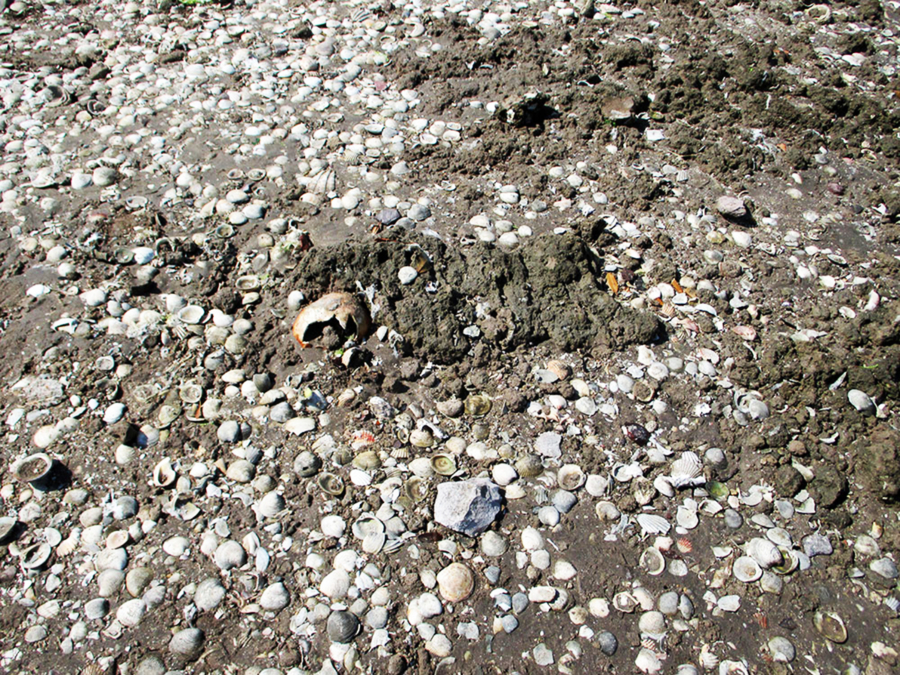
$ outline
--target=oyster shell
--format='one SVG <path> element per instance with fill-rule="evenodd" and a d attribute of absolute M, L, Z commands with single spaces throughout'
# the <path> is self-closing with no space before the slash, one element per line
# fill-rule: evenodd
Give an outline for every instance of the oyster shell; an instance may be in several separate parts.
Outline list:
<path fill-rule="evenodd" d="M 34 482 L 39 481 L 47 477 L 51 470 L 53 463 L 53 459 L 45 453 L 37 453 L 25 457 L 14 463 L 10 469 L 11 473 L 19 480 L 23 482 Z"/>
<path fill-rule="evenodd" d="M 431 459 L 431 466 L 434 473 L 444 476 L 451 476 L 456 472 L 457 468 L 456 461 L 452 455 L 442 453 L 434 455 Z"/>
<path fill-rule="evenodd" d="M 561 466 L 557 473 L 557 484 L 562 490 L 573 491 L 581 487 L 584 483 L 586 479 L 584 472 L 580 467 L 574 464 L 568 464 Z"/>
<path fill-rule="evenodd" d="M 338 292 L 327 294 L 303 309 L 298 315 L 292 327 L 292 334 L 302 347 L 306 347 L 309 342 L 321 336 L 325 328 L 329 326 L 339 330 L 344 337 L 360 340 L 367 335 L 370 325 L 370 316 L 367 308 L 356 296 L 348 293 Z"/>

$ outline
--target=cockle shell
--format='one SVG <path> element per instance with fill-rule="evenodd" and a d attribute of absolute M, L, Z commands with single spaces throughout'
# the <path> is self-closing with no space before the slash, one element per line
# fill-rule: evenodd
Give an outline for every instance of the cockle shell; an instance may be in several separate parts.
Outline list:
<path fill-rule="evenodd" d="M 461 563 L 452 563 L 446 567 L 437 574 L 438 589 L 442 597 L 449 602 L 457 603 L 467 599 L 471 594 L 474 588 L 474 576 L 469 568 L 465 565 Z"/>
<path fill-rule="evenodd" d="M 701 485 L 706 482 L 702 475 L 702 462 L 699 456 L 695 452 L 688 451 L 683 453 L 679 458 L 671 464 L 669 480 L 675 488 Z"/>
<path fill-rule="evenodd" d="M 751 583 L 759 579 L 762 575 L 762 569 L 756 560 L 748 556 L 741 556 L 734 561 L 732 571 L 735 578 L 744 583 Z"/>
<path fill-rule="evenodd" d="M 642 534 L 666 534 L 670 531 L 671 526 L 665 518 L 654 514 L 640 513 L 636 518 L 638 524 L 642 530 Z"/>
<path fill-rule="evenodd" d="M 356 296 L 348 293 L 338 292 L 327 294 L 303 309 L 298 315 L 292 327 L 293 336 L 303 346 L 320 335 L 326 326 L 336 324 L 341 330 L 344 336 L 357 340 L 364 338 L 368 332 L 370 325 L 370 319 L 368 309 Z"/>

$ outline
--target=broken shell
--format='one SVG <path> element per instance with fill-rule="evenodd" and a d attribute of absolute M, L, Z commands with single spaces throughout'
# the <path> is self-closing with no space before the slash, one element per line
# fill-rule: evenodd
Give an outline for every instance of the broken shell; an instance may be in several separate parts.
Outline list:
<path fill-rule="evenodd" d="M 569 464 L 561 466 L 557 473 L 557 483 L 560 488 L 569 491 L 573 491 L 581 487 L 584 483 L 586 478 L 584 473 L 580 467 L 574 464 Z"/>
<path fill-rule="evenodd" d="M 613 598 L 613 606 L 622 613 L 632 613 L 638 605 L 638 602 L 633 595 L 627 592 L 618 592 Z"/>
<path fill-rule="evenodd" d="M 37 570 L 41 568 L 48 562 L 53 550 L 51 546 L 46 541 L 29 547 L 22 552 L 21 565 L 25 570 Z"/>
<path fill-rule="evenodd" d="M 340 292 L 328 294 L 304 308 L 297 317 L 292 327 L 292 334 L 302 347 L 322 335 L 323 330 L 328 326 L 339 328 L 344 337 L 359 340 L 363 339 L 368 332 L 370 324 L 369 312 L 361 301 L 355 295 Z"/>
<path fill-rule="evenodd" d="M 656 489 L 650 481 L 642 476 L 636 478 L 632 484 L 632 491 L 635 501 L 641 506 L 645 506 L 649 504 L 656 495 Z"/>
<path fill-rule="evenodd" d="M 324 169 L 307 179 L 306 186 L 308 191 L 313 194 L 327 194 L 333 192 L 336 188 L 336 175 L 334 171 L 330 169 Z"/>
<path fill-rule="evenodd" d="M 457 603 L 465 600 L 470 596 L 474 588 L 474 576 L 469 568 L 465 565 L 461 563 L 452 563 L 446 567 L 437 574 L 437 581 L 440 593 L 443 598 L 449 602 Z"/>
<path fill-rule="evenodd" d="M 37 453 L 32 455 L 27 456 L 13 464 L 10 470 L 17 479 L 24 482 L 34 482 L 39 481 L 47 476 L 50 472 L 53 463 L 53 459 L 45 453 Z"/>
<path fill-rule="evenodd" d="M 756 560 L 748 556 L 741 556 L 734 561 L 732 571 L 735 578 L 744 583 L 751 583 L 759 579 L 763 574 L 762 569 Z"/>
<path fill-rule="evenodd" d="M 445 454 L 436 454 L 431 459 L 431 465 L 432 469 L 436 474 L 444 476 L 449 476 L 455 473 L 457 469 L 456 461 L 451 455 Z"/>
<path fill-rule="evenodd" d="M 169 487 L 173 485 L 177 478 L 177 474 L 173 467 L 170 458 L 165 458 L 157 463 L 153 471 L 153 483 L 159 487 Z"/>
<path fill-rule="evenodd" d="M 665 560 L 661 552 L 655 547 L 648 547 L 641 555 L 639 562 L 640 567 L 651 576 L 656 576 L 662 573 L 665 569 Z"/>
<path fill-rule="evenodd" d="M 189 382 L 182 385 L 179 390 L 179 396 L 182 402 L 192 404 L 200 402 L 203 397 L 203 388 L 199 385 L 193 382 Z"/>
<path fill-rule="evenodd" d="M 467 415 L 475 417 L 482 417 L 488 414 L 492 407 L 492 403 L 489 397 L 483 393 L 469 396 L 465 401 L 464 408 Z"/>
<path fill-rule="evenodd" d="M 814 624 L 819 633 L 832 642 L 839 643 L 847 642 L 848 634 L 843 621 L 840 616 L 833 612 L 824 612 L 818 611 L 814 617 Z"/>
<path fill-rule="evenodd" d="M 415 504 L 427 497 L 429 490 L 428 482 L 414 476 L 407 480 L 403 487 L 403 490 L 407 497 Z"/>
<path fill-rule="evenodd" d="M 0 545 L 4 544 L 11 538 L 15 531 L 18 522 L 16 518 L 9 517 L 0 517 Z"/>
<path fill-rule="evenodd" d="M 338 476 L 327 472 L 319 475 L 317 482 L 319 487 L 328 494 L 339 497 L 344 493 L 344 481 Z"/>
<path fill-rule="evenodd" d="M 532 454 L 528 454 L 516 461 L 515 468 L 519 475 L 526 478 L 533 478 L 539 476 L 544 470 L 542 460 L 538 455 Z"/>

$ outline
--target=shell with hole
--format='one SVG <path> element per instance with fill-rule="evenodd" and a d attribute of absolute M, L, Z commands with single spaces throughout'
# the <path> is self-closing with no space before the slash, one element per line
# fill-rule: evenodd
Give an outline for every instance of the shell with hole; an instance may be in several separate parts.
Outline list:
<path fill-rule="evenodd" d="M 340 334 L 346 339 L 362 340 L 367 334 L 370 326 L 369 312 L 365 305 L 356 295 L 342 292 L 328 293 L 303 309 L 298 315 L 292 326 L 292 334 L 302 347 L 307 347 L 310 342 L 321 336 L 326 328 L 339 329 Z"/>

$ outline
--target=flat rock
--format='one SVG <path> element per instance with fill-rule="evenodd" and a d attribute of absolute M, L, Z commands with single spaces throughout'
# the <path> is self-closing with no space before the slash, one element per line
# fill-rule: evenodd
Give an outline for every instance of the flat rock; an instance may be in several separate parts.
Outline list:
<path fill-rule="evenodd" d="M 466 481 L 441 483 L 438 487 L 434 508 L 434 517 L 436 522 L 452 530 L 474 537 L 487 529 L 501 512 L 503 497 L 499 487 L 488 479 L 471 479 Z"/>

